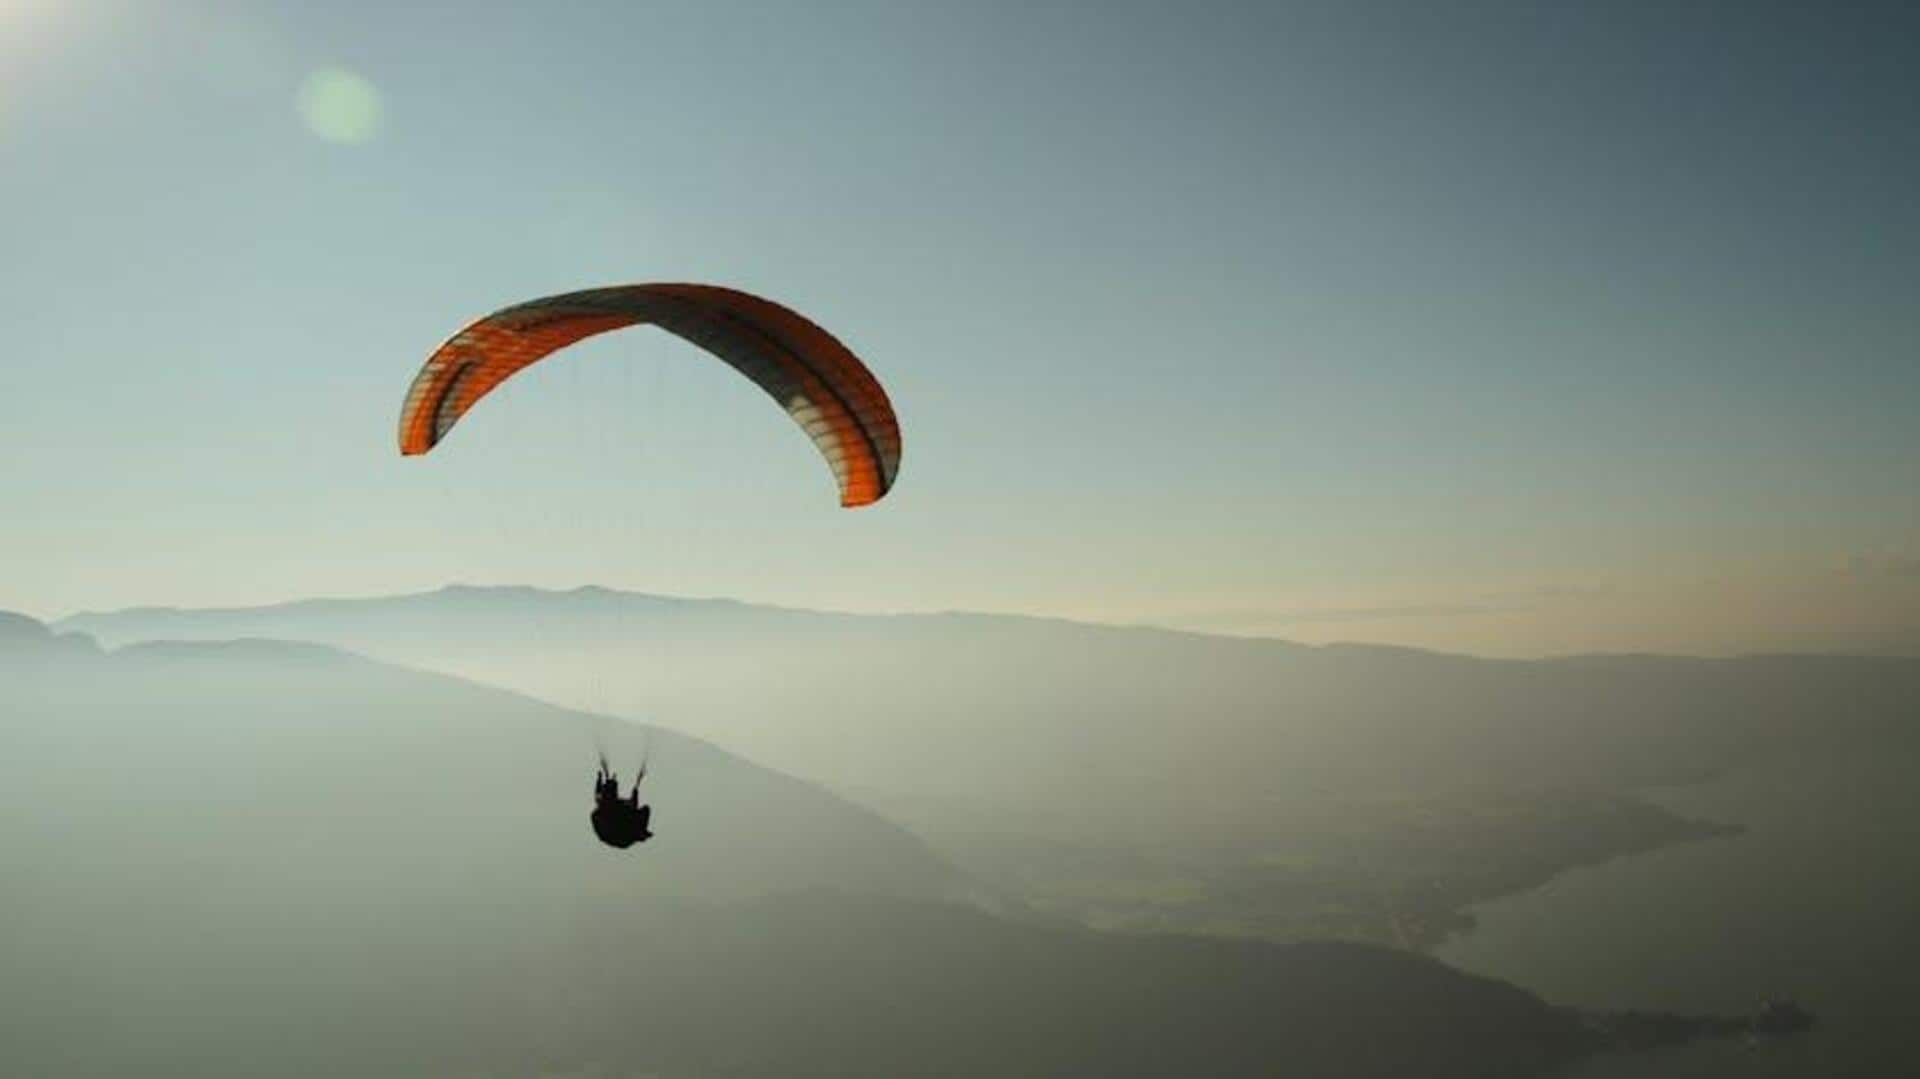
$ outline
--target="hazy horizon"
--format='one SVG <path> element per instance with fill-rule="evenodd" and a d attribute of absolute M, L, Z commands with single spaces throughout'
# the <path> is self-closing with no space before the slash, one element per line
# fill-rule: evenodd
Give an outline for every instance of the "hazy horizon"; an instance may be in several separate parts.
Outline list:
<path fill-rule="evenodd" d="M 1474 648 L 1475 640 L 1456 634 L 1439 641 L 1420 631 L 1370 633 L 1350 628 L 1352 623 L 1523 616 L 1531 610 L 1516 597 L 1493 596 L 1454 606 L 1285 612 L 1212 612 L 1190 616 L 1132 620 L 1019 609 L 944 608 L 891 608 L 869 609 L 770 602 L 743 596 L 680 594 L 609 588 L 595 583 L 556 586 L 451 581 L 438 586 L 403 592 L 289 596 L 227 606 L 198 606 L 190 604 L 140 604 L 54 612 L 18 611 L 48 623 L 141 610 L 232 612 L 314 603 L 370 602 L 462 590 L 510 592 L 524 590 L 554 596 L 596 591 L 628 596 L 698 603 L 709 602 L 796 612 L 877 616 L 971 615 L 1063 621 L 1096 627 L 1156 630 L 1309 645 L 1371 645 L 1409 648 L 1478 658 L 1523 660 L 1646 654 L 1700 659 L 1772 654 L 1822 654 L 1876 656 L 1920 656 L 1920 630 L 1805 636 L 1757 633 L 1746 644 L 1715 649 L 1616 644 L 1620 637 L 1594 636 L 1592 647 L 1581 646 L 1577 637 L 1567 647 L 1555 648 L 1556 637 L 1515 648 Z M 1331 628 L 1315 632 L 1316 624 Z"/>

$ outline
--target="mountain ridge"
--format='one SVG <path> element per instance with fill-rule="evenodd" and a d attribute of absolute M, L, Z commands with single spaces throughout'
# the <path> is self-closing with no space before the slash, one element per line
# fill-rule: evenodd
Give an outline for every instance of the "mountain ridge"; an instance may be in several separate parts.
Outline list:
<path fill-rule="evenodd" d="M 1748 756 L 1903 721 L 1902 695 L 1920 691 L 1920 659 L 1781 653 L 1728 657 L 1590 654 L 1542 659 L 1498 659 L 1367 644 L 1321 645 L 1001 614 L 855 614 L 615 591 L 453 586 L 392 597 L 325 598 L 259 607 L 108 612 L 56 622 L 115 646 L 138 640 L 258 637 L 321 642 L 381 660 L 450 674 L 572 706 L 664 721 L 840 789 L 919 791 L 931 796 L 1043 802 L 1071 812 L 1114 813 L 1113 791 L 1173 799 L 1175 785 L 1241 786 L 1248 801 L 1333 782 L 1357 789 L 1449 788 L 1485 784 L 1497 758 L 1504 780 L 1627 790 L 1695 778 Z M 1044 745 L 1077 762 L 1069 774 L 1045 764 Z M 1017 755 L 994 752 L 994 743 L 1022 747 Z"/>
<path fill-rule="evenodd" d="M 699 609 L 832 619 L 889 620 L 956 620 L 1000 622 L 1151 635 L 1316 651 L 1425 656 L 1502 665 L 1628 660 L 1709 663 L 1771 658 L 1830 658 L 1896 662 L 1920 657 L 1896 652 L 1821 649 L 1766 649 L 1719 654 L 1639 651 L 1582 651 L 1523 657 L 1490 655 L 1370 641 L 1301 642 L 1280 636 L 1219 632 L 1144 621 L 1112 622 L 1057 615 L 950 608 L 924 610 L 864 611 L 794 605 L 726 596 L 679 595 L 588 585 L 560 588 L 525 585 L 484 585 L 450 583 L 434 589 L 359 595 L 301 597 L 258 603 L 204 607 L 162 604 L 81 610 L 42 622 L 50 628 L 86 631 L 86 627 L 145 618 L 227 618 L 285 613 L 344 612 L 396 605 L 424 605 L 443 600 L 555 601 L 580 600 L 610 601 L 671 609 Z"/>

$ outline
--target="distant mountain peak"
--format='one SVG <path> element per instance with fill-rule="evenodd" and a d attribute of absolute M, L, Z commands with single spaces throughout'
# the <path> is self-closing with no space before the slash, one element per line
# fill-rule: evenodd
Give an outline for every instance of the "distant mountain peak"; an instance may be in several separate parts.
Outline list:
<path fill-rule="evenodd" d="M 41 652 L 48 651 L 98 653 L 99 649 L 93 638 L 83 633 L 55 633 L 51 627 L 27 615 L 0 610 L 0 653 Z"/>
<path fill-rule="evenodd" d="M 40 639 L 51 636 L 51 630 L 44 624 L 26 615 L 8 611 L 0 610 L 0 640 L 13 638 Z"/>

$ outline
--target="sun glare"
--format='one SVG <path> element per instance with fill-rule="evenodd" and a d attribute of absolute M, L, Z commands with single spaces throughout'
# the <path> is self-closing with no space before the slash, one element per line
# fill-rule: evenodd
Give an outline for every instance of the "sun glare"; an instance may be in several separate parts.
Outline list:
<path fill-rule="evenodd" d="M 0 67 L 0 83 L 4 81 L 17 59 L 43 52 L 48 48 L 59 8 L 55 0 L 0 0 L 0 58 L 6 58 L 6 67 Z"/>

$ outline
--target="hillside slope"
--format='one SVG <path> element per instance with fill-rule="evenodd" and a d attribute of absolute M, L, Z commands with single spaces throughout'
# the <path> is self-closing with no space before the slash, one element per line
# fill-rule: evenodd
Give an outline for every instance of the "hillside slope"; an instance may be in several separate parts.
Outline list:
<path fill-rule="evenodd" d="M 716 897 L 822 887 L 934 898 L 964 887 L 958 874 L 902 829 L 809 783 L 748 763 L 696 738 L 592 717 L 448 677 L 385 666 L 321 646 L 262 641 L 136 645 L 103 655 L 84 639 L 23 636 L 0 644 L 0 775 L 0 842 L 67 843 L 60 856 L 74 868 L 98 862 L 101 871 L 143 888 L 178 887 L 196 895 L 209 876 L 271 864 L 322 889 L 377 885 L 378 892 L 500 886 L 510 895 L 591 891 Z M 643 751 L 652 755 L 646 794 L 655 807 L 657 840 L 624 856 L 597 845 L 586 822 L 596 750 L 604 744 L 631 767 Z M 327 866 L 333 857 L 351 858 L 364 879 L 343 883 Z M 130 864 L 156 876 L 125 880 Z M 40 826 L 50 812 L 64 823 L 56 830 Z"/>

